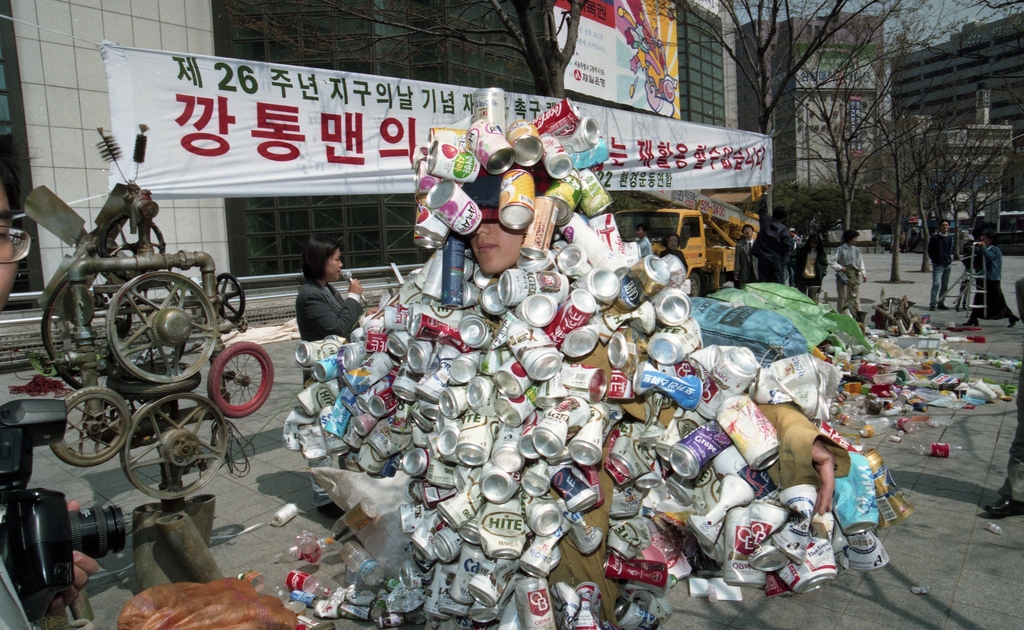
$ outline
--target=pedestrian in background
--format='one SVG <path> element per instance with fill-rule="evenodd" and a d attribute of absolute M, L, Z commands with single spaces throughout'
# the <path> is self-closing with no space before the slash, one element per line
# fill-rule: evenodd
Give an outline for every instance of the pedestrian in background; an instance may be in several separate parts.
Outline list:
<path fill-rule="evenodd" d="M 932 286 L 930 298 L 930 310 L 949 310 L 943 302 L 948 291 L 948 286 L 954 247 L 955 246 L 953 234 L 949 230 L 949 221 L 944 219 L 939 221 L 939 231 L 931 235 L 928 245 L 927 252 L 932 265 Z"/>
<path fill-rule="evenodd" d="M 747 224 L 742 227 L 741 234 L 742 237 L 736 245 L 734 276 L 734 284 L 735 288 L 740 289 L 746 284 L 757 281 L 757 277 L 755 267 L 756 263 L 752 252 L 755 241 L 753 226 Z"/>
<path fill-rule="evenodd" d="M 1008 516 L 1017 516 L 1024 515 L 1024 398 L 1020 394 L 1024 389 L 1024 370 L 1018 370 L 1019 376 L 1017 403 L 1017 418 L 1018 424 L 1009 451 L 1010 456 L 1007 465 L 1007 476 L 998 492 L 1000 499 L 989 505 L 985 506 L 984 510 L 994 517 L 1000 518 Z M 1018 312 L 1024 312 L 1024 277 L 1015 282 L 1015 289 Z"/>
<path fill-rule="evenodd" d="M 866 268 L 860 250 L 855 244 L 859 233 L 852 229 L 843 231 L 842 238 L 843 242 L 830 260 L 831 266 L 836 272 L 837 288 L 837 311 L 843 314 L 849 306 L 854 319 L 859 319 L 859 288 L 862 281 L 866 282 Z"/>
<path fill-rule="evenodd" d="M 828 270 L 828 258 L 820 236 L 815 233 L 811 233 L 806 240 L 796 251 L 793 258 L 792 272 L 794 279 L 794 286 L 799 290 L 812 299 L 816 299 Z"/>
<path fill-rule="evenodd" d="M 665 236 L 662 242 L 664 248 L 659 257 L 665 257 L 669 255 L 675 256 L 685 265 L 685 257 L 683 253 L 679 248 L 680 240 L 679 236 L 675 234 L 670 234 Z"/>
<path fill-rule="evenodd" d="M 796 250 L 800 247 L 802 240 L 794 228 L 790 228 L 789 233 L 791 241 L 791 248 L 789 254 L 783 262 L 783 266 L 785 275 L 785 284 L 788 286 L 795 286 L 794 269 L 793 261 Z"/>
<path fill-rule="evenodd" d="M 792 251 L 792 241 L 788 229 L 783 223 L 788 215 L 784 209 L 777 209 L 773 212 L 769 210 L 766 194 L 761 197 L 758 213 L 759 217 L 760 229 L 752 251 L 758 262 L 757 271 L 758 279 L 763 282 L 785 283 L 784 263 L 788 263 L 788 259 Z"/>
<path fill-rule="evenodd" d="M 640 223 L 636 226 L 635 233 L 641 257 L 652 255 L 652 247 L 648 235 L 648 226 L 644 223 Z"/>
<path fill-rule="evenodd" d="M 1000 319 L 1007 318 L 1009 322 L 1009 327 L 1013 327 L 1019 320 L 1008 307 L 1001 289 L 1001 279 L 1002 253 L 998 246 L 998 234 L 989 231 L 982 234 L 979 239 L 981 252 L 985 264 L 984 293 L 984 308 L 973 308 L 966 326 L 979 326 L 978 319 Z M 975 304 L 980 296 L 975 295 Z"/>

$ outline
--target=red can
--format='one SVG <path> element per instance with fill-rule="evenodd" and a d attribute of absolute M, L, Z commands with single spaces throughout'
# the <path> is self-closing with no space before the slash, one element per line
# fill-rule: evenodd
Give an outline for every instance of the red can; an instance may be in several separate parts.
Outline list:
<path fill-rule="evenodd" d="M 463 342 L 457 328 L 436 319 L 428 315 L 421 314 L 418 319 L 413 319 L 409 329 L 413 337 L 420 340 L 435 341 L 451 346 L 463 352 L 470 352 L 474 350 Z"/>
<path fill-rule="evenodd" d="M 595 298 L 585 290 L 578 289 L 570 293 L 566 301 L 559 310 L 554 319 L 544 330 L 552 341 L 559 347 L 569 333 L 587 324 L 598 308 Z"/>
<path fill-rule="evenodd" d="M 629 400 L 634 398 L 634 393 L 631 379 L 626 374 L 620 370 L 612 369 L 606 397 L 612 400 Z"/>
<path fill-rule="evenodd" d="M 558 136 L 566 136 L 574 133 L 581 117 L 579 108 L 568 98 L 564 98 L 547 110 L 541 113 L 533 122 L 541 135 L 547 133 Z"/>
<path fill-rule="evenodd" d="M 366 336 L 365 348 L 367 353 L 382 352 L 386 352 L 388 337 L 388 333 L 381 331 L 367 331 Z"/>

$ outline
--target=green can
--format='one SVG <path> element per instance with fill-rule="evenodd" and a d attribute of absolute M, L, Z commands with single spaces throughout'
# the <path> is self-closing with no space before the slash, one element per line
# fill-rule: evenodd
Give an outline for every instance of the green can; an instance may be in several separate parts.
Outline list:
<path fill-rule="evenodd" d="M 583 169 L 578 172 L 582 188 L 582 194 L 580 202 L 580 207 L 584 214 L 589 217 L 593 217 L 599 214 L 608 208 L 613 202 L 613 198 L 605 189 L 596 175 L 589 169 Z"/>
<path fill-rule="evenodd" d="M 574 211 L 579 204 L 583 195 L 583 186 L 579 177 L 574 172 L 561 179 L 555 181 L 547 190 L 543 195 L 563 200 L 569 207 L 570 212 Z"/>

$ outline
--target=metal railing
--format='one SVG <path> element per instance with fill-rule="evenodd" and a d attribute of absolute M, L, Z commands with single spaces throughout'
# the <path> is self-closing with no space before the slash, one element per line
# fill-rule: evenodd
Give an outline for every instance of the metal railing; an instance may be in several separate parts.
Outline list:
<path fill-rule="evenodd" d="M 34 307 L 15 311 L 7 318 L 0 318 L 0 371 L 22 368 L 29 365 L 28 354 L 45 354 L 41 336 L 42 308 L 37 305 L 42 292 L 13 293 L 8 300 L 8 305 L 30 305 Z M 302 273 L 285 274 L 240 277 L 239 281 L 245 291 L 246 304 L 245 317 L 250 327 L 282 324 L 295 316 L 294 301 L 302 280 Z M 402 277 L 421 266 L 417 264 L 370 267 L 350 270 L 353 277 L 361 280 L 368 303 L 373 304 L 372 299 L 383 293 L 401 286 L 396 270 Z"/>

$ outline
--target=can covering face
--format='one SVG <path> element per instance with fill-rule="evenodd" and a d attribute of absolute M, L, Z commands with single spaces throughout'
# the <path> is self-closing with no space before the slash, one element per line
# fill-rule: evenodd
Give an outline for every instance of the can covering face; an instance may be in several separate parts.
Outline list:
<path fill-rule="evenodd" d="M 535 190 L 534 179 L 530 173 L 521 169 L 511 169 L 502 176 L 501 187 L 499 195 L 499 221 L 506 227 L 512 230 L 526 229 L 532 222 L 534 218 L 534 204 Z"/>
<path fill-rule="evenodd" d="M 448 143 L 435 140 L 430 146 L 427 162 L 428 172 L 434 176 L 462 183 L 468 183 L 473 181 L 477 178 L 479 163 L 475 156 L 470 152 Z"/>
<path fill-rule="evenodd" d="M 471 233 L 477 229 L 482 221 L 482 214 L 477 204 L 452 180 L 441 180 L 428 193 L 426 197 L 426 203 L 434 212 L 436 217 L 447 226 L 459 234 L 466 235 Z"/>
<path fill-rule="evenodd" d="M 608 193 L 597 176 L 589 169 L 581 169 L 579 172 L 579 178 L 581 183 L 582 191 L 580 203 L 580 210 L 589 217 L 593 217 L 599 214 L 608 208 L 613 202 L 612 196 Z"/>
<path fill-rule="evenodd" d="M 492 175 L 502 174 L 512 166 L 515 156 L 514 150 L 505 137 L 499 126 L 485 119 L 481 119 L 473 123 L 467 133 L 467 142 L 473 148 L 474 154 L 479 163 Z"/>
<path fill-rule="evenodd" d="M 540 137 L 540 133 L 532 122 L 524 120 L 517 120 L 510 124 L 506 136 L 513 146 L 518 164 L 525 167 L 530 167 L 540 162 L 543 152 L 543 147 Z"/>
<path fill-rule="evenodd" d="M 539 196 L 534 199 L 534 215 L 525 235 L 521 250 L 523 254 L 536 258 L 545 256 L 550 246 L 554 231 L 555 209 L 554 199 L 543 196 Z"/>
<path fill-rule="evenodd" d="M 473 121 L 485 120 L 502 129 L 506 129 L 506 101 L 504 89 L 492 87 L 490 88 L 482 88 L 475 90 L 472 97 L 473 103 Z"/>
<path fill-rule="evenodd" d="M 570 173 L 561 179 L 552 183 L 544 194 L 545 196 L 562 200 L 568 207 L 569 212 L 575 211 L 582 197 L 582 185 L 580 179 L 577 175 Z"/>
<path fill-rule="evenodd" d="M 557 138 L 547 134 L 542 134 L 541 139 L 543 150 L 542 161 L 548 174 L 555 179 L 561 179 L 567 177 L 572 171 L 574 167 L 572 160 Z"/>
<path fill-rule="evenodd" d="M 568 152 L 577 153 L 588 151 L 594 148 L 598 144 L 600 137 L 600 127 L 598 123 L 594 118 L 588 117 L 582 117 L 577 124 L 576 128 L 570 137 L 561 139 Z"/>
<path fill-rule="evenodd" d="M 560 136 L 570 136 L 575 130 L 581 118 L 580 110 L 570 99 L 565 98 L 537 116 L 533 123 L 541 134 L 550 134 Z"/>

